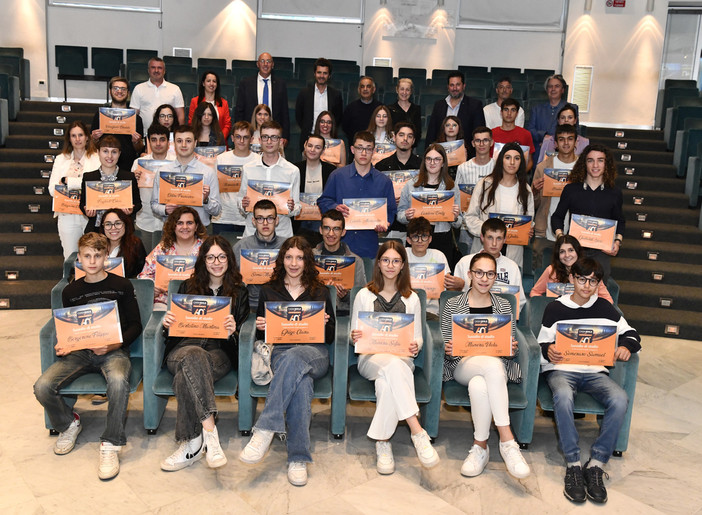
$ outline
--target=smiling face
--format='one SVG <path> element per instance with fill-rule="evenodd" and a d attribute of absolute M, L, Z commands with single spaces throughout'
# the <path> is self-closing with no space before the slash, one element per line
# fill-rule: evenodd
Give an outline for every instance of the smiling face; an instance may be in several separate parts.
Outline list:
<path fill-rule="evenodd" d="M 319 160 L 324 150 L 324 142 L 323 138 L 310 136 L 306 142 L 304 148 L 304 153 L 307 159 L 314 161 Z"/>
<path fill-rule="evenodd" d="M 326 85 L 329 79 L 330 75 L 329 68 L 325 66 L 317 66 L 315 70 L 315 81 L 318 86 L 322 86 Z"/>
<path fill-rule="evenodd" d="M 320 134 L 326 138 L 331 138 L 331 134 L 332 128 L 333 123 L 331 117 L 328 115 L 322 115 L 319 121 L 319 126 Z"/>
<path fill-rule="evenodd" d="M 202 83 L 206 93 L 209 95 L 213 95 L 217 87 L 217 79 L 215 75 L 211 74 L 207 74 L 204 79 Z"/>
<path fill-rule="evenodd" d="M 256 114 L 255 118 L 256 120 L 257 126 L 259 129 L 261 125 L 265 122 L 270 120 L 270 115 L 267 110 L 263 109 L 260 109 Z"/>
<path fill-rule="evenodd" d="M 587 175 L 590 179 L 597 181 L 603 180 L 606 163 L 606 155 L 602 152 L 593 150 L 589 152 L 586 159 Z"/>
<path fill-rule="evenodd" d="M 103 225 L 105 236 L 112 242 L 118 245 L 125 233 L 125 227 L 124 223 L 117 214 L 111 212 L 107 214 L 103 220 Z"/>
<path fill-rule="evenodd" d="M 259 57 L 257 61 L 257 67 L 262 78 L 268 78 L 270 75 L 274 67 L 273 57 L 268 53 L 262 53 Z"/>
<path fill-rule="evenodd" d="M 491 145 L 492 147 L 492 138 L 489 132 L 485 132 L 483 133 L 476 133 L 473 137 L 471 144 L 475 148 L 476 152 L 476 156 L 483 157 L 489 156 Z"/>
<path fill-rule="evenodd" d="M 400 272 L 404 266 L 404 263 L 400 254 L 395 250 L 390 248 L 380 257 L 378 266 L 383 277 L 386 281 L 395 282 Z"/>
<path fill-rule="evenodd" d="M 564 91 L 563 85 L 560 80 L 554 78 L 548 81 L 546 89 L 549 100 L 552 104 L 557 104 L 561 99 L 563 95 Z"/>
<path fill-rule="evenodd" d="M 572 244 L 568 243 L 563 243 L 559 249 L 559 259 L 562 264 L 569 270 L 572 265 L 577 261 L 578 257 L 577 253 L 574 248 Z"/>
<path fill-rule="evenodd" d="M 572 300 L 578 304 L 581 305 L 588 301 L 597 290 L 599 285 L 599 281 L 597 281 L 594 272 L 584 278 L 570 273 L 570 282 L 574 284 L 574 292 L 572 295 Z M 595 279 L 595 285 L 591 284 L 591 280 Z M 585 283 L 581 285 L 581 281 Z"/>
<path fill-rule="evenodd" d="M 148 64 L 148 72 L 151 82 L 155 83 L 159 83 L 163 80 L 165 73 L 165 64 L 163 61 L 159 61 L 151 60 Z"/>
<path fill-rule="evenodd" d="M 488 277 L 488 272 L 493 272 L 494 274 L 496 270 L 494 261 L 488 258 L 480 258 L 474 262 L 470 273 L 471 283 L 471 287 L 476 289 L 480 294 L 487 294 L 495 283 L 496 276 Z M 475 273 L 483 272 L 482 277 L 478 278 Z"/>
<path fill-rule="evenodd" d="M 409 82 L 404 80 L 400 80 L 397 86 L 396 91 L 398 95 L 398 99 L 404 102 L 409 101 L 412 94 L 412 87 Z"/>
<path fill-rule="evenodd" d="M 341 239 L 345 236 L 346 232 L 341 221 L 328 218 L 323 218 L 322 223 L 319 229 L 327 249 L 335 252 L 339 247 Z"/>
<path fill-rule="evenodd" d="M 71 129 L 69 134 L 71 145 L 74 151 L 78 150 L 77 151 L 81 152 L 85 150 L 87 141 L 87 137 L 85 133 L 81 127 L 76 126 Z"/>
<path fill-rule="evenodd" d="M 521 162 L 521 154 L 516 150 L 509 150 L 504 154 L 503 161 L 503 168 L 504 174 L 509 175 L 515 175 L 518 173 Z"/>
<path fill-rule="evenodd" d="M 205 255 L 206 265 L 207 270 L 211 277 L 212 278 L 222 278 L 225 274 L 228 268 L 227 257 L 222 248 L 217 245 L 212 245 Z M 207 261 L 212 260 L 212 263 Z"/>
<path fill-rule="evenodd" d="M 565 109 L 567 110 L 562 111 L 558 119 L 558 124 L 562 124 L 577 125 L 577 118 L 574 111 L 570 109 Z"/>
<path fill-rule="evenodd" d="M 184 244 L 192 242 L 195 238 L 197 226 L 194 217 L 192 213 L 183 213 L 181 215 L 176 223 L 176 227 L 175 231 L 176 235 L 176 239 L 179 244 Z"/>
<path fill-rule="evenodd" d="M 116 168 L 117 164 L 120 154 L 120 150 L 116 148 L 112 147 L 108 147 L 104 146 L 99 149 L 99 157 L 102 169 L 112 169 Z"/>
<path fill-rule="evenodd" d="M 456 99 L 460 98 L 463 94 L 465 89 L 465 84 L 460 77 L 451 77 L 448 83 L 448 91 L 451 98 Z"/>
<path fill-rule="evenodd" d="M 569 155 L 574 152 L 575 148 L 576 138 L 575 134 L 562 133 L 557 135 L 556 140 L 556 147 L 560 153 Z"/>
<path fill-rule="evenodd" d="M 283 262 L 286 274 L 286 279 L 296 281 L 300 279 L 304 271 L 304 252 L 300 249 L 292 247 L 286 251 Z"/>
<path fill-rule="evenodd" d="M 128 86 L 127 82 L 118 81 L 114 81 L 110 89 L 110 95 L 115 103 L 121 104 L 125 103 L 129 93 Z"/>

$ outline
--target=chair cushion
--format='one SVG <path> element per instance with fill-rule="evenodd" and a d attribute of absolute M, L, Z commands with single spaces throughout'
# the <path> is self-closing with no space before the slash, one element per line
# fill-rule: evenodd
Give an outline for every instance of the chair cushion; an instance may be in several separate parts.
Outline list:
<path fill-rule="evenodd" d="M 214 384 L 215 396 L 231 396 L 236 393 L 238 376 L 237 371 L 231 370 L 228 373 Z M 174 392 L 172 386 L 173 380 L 173 376 L 166 368 L 162 368 L 154 381 L 153 390 L 156 395 L 169 396 L 173 396 Z"/>
<path fill-rule="evenodd" d="M 106 394 L 106 382 L 103 376 L 99 373 L 88 373 L 77 378 L 71 383 L 60 390 L 61 395 Z M 141 357 L 131 357 L 130 392 L 134 393 L 137 389 L 143 377 L 143 361 Z"/>
<path fill-rule="evenodd" d="M 574 405 L 573 413 L 595 414 L 604 415 L 604 409 L 601 404 L 588 394 L 580 392 L 575 396 Z M 551 390 L 546 381 L 540 376 L 537 396 L 539 403 L 542 409 L 548 411 L 553 411 L 553 398 Z"/>
<path fill-rule="evenodd" d="M 358 371 L 357 365 L 349 367 L 349 397 L 355 401 L 376 401 L 374 382 L 363 378 Z M 426 376 L 421 368 L 416 367 L 414 371 L 415 395 L 417 403 L 428 403 L 431 399 L 431 393 Z"/>
<path fill-rule="evenodd" d="M 314 380 L 314 398 L 322 398 L 326 399 L 331 398 L 332 390 L 332 373 L 333 369 L 331 366 L 323 377 Z M 257 385 L 251 381 L 250 393 L 252 397 L 266 397 L 269 389 L 269 385 Z"/>
<path fill-rule="evenodd" d="M 444 383 L 443 387 L 444 397 L 447 404 L 453 406 L 470 406 L 470 400 L 467 387 L 453 380 Z M 528 403 L 524 390 L 521 384 L 508 383 L 508 387 L 509 409 L 523 409 L 527 407 Z"/>

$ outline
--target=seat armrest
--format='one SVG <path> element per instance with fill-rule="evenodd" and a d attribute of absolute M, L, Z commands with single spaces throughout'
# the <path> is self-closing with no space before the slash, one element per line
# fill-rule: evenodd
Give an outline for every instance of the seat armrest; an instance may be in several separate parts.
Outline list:
<path fill-rule="evenodd" d="M 52 365 L 57 359 L 54 347 L 56 344 L 56 340 L 55 323 L 53 318 L 50 318 L 40 330 L 40 351 L 41 369 L 42 373 Z"/>

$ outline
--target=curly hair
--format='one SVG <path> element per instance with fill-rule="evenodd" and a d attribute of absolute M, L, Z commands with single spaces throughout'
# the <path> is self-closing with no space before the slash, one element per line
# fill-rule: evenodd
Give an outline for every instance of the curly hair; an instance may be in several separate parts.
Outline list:
<path fill-rule="evenodd" d="M 104 225 L 104 221 L 109 214 L 113 213 L 123 222 L 125 231 L 119 243 L 119 256 L 124 259 L 125 270 L 130 268 L 131 264 L 137 259 L 139 247 L 142 244 L 140 239 L 135 234 L 134 222 L 130 216 L 126 214 L 120 209 L 108 209 L 104 214 L 102 218 L 103 222 L 98 228 L 99 234 L 105 234 Z"/>
<path fill-rule="evenodd" d="M 616 168 L 613 157 L 610 151 L 606 146 L 599 144 L 590 144 L 582 151 L 571 172 L 570 179 L 570 183 L 584 183 L 587 177 L 587 159 L 590 152 L 600 152 L 605 154 L 605 169 L 603 177 L 603 182 L 606 187 L 611 188 L 615 187 L 615 181 L 617 174 Z"/>
<path fill-rule="evenodd" d="M 74 151 L 70 136 L 71 130 L 77 127 L 82 130 L 86 137 L 85 155 L 90 156 L 96 152 L 96 148 L 89 131 L 85 123 L 79 120 L 76 120 L 71 123 L 64 133 L 64 143 L 62 152 L 67 158 Z"/>
<path fill-rule="evenodd" d="M 420 187 L 427 183 L 428 173 L 426 166 L 426 156 L 431 150 L 438 152 L 442 158 L 442 165 L 438 180 L 444 182 L 446 190 L 451 190 L 454 186 L 454 181 L 450 176 L 448 172 L 447 157 L 445 150 L 441 144 L 433 143 L 427 147 L 427 148 L 422 159 L 418 175 L 413 187 Z"/>
<path fill-rule="evenodd" d="M 569 277 L 570 271 L 560 260 L 559 255 L 561 247 L 565 244 L 569 244 L 572 245 L 579 259 L 583 257 L 581 245 L 578 240 L 574 236 L 567 234 L 561 234 L 556 240 L 553 250 L 551 262 L 552 269 L 556 276 L 557 282 L 564 283 L 569 282 Z"/>
<path fill-rule="evenodd" d="M 321 135 L 320 129 L 321 125 L 320 121 L 323 116 L 329 116 L 331 120 L 331 125 L 330 134 L 331 138 L 337 138 L 337 126 L 336 121 L 333 115 L 330 111 L 322 111 L 318 116 L 315 125 L 313 133 L 316 135 Z"/>
<path fill-rule="evenodd" d="M 479 201 L 480 210 L 486 212 L 489 207 L 493 205 L 495 201 L 496 191 L 504 175 L 504 157 L 507 152 L 515 150 L 518 152 L 521 159 L 519 168 L 517 172 L 518 188 L 518 201 L 521 205 L 523 210 L 523 214 L 527 214 L 529 192 L 527 185 L 526 163 L 520 144 L 512 142 L 504 145 L 498 156 L 492 173 L 485 179 L 490 178 L 491 183 L 487 188 L 487 199 L 486 196 L 486 190 L 483 186 Z"/>
<path fill-rule="evenodd" d="M 182 215 L 188 213 L 192 215 L 197 227 L 195 234 L 196 238 L 203 239 L 207 237 L 207 229 L 202 223 L 197 211 L 191 207 L 187 206 L 179 206 L 169 215 L 164 224 L 162 232 L 161 246 L 164 252 L 168 250 L 176 241 L 176 235 L 175 233 L 176 225 Z"/>
<path fill-rule="evenodd" d="M 203 117 L 206 111 L 210 111 L 212 118 L 210 129 L 211 133 L 215 135 L 216 145 L 224 145 L 224 137 L 219 124 L 218 114 L 214 106 L 210 102 L 203 101 L 198 105 L 193 114 L 192 124 L 195 140 L 198 141 L 203 129 L 202 117 Z"/>
<path fill-rule="evenodd" d="M 303 272 L 301 278 L 301 283 L 304 288 L 314 294 L 321 288 L 326 287 L 319 278 L 319 273 L 316 268 L 312 248 L 306 239 L 301 236 L 292 236 L 285 241 L 281 247 L 278 254 L 273 272 L 269 280 L 268 284 L 274 285 L 283 288 L 286 275 L 286 271 L 284 265 L 284 261 L 287 251 L 293 248 L 299 249 L 303 252 L 304 266 Z"/>
<path fill-rule="evenodd" d="M 207 237 L 201 246 L 194 268 L 193 274 L 185 282 L 186 293 L 196 295 L 208 295 L 210 291 L 210 275 L 207 269 L 206 262 L 206 255 L 213 246 L 217 246 L 221 248 L 227 259 L 227 268 L 224 274 L 222 288 L 218 295 L 231 297 L 235 295 L 237 290 L 242 287 L 242 279 L 236 262 L 231 244 L 222 235 L 212 235 Z"/>
<path fill-rule="evenodd" d="M 436 142 L 447 142 L 447 137 L 445 131 L 445 124 L 450 120 L 456 122 L 458 125 L 458 132 L 456 136 L 456 140 L 464 139 L 464 132 L 461 121 L 457 116 L 449 115 L 442 121 L 441 125 L 441 129 L 437 137 Z"/>
<path fill-rule="evenodd" d="M 395 285 L 397 290 L 405 298 L 409 297 L 413 291 L 411 287 L 408 260 L 406 251 L 403 245 L 397 240 L 388 240 L 379 247 L 374 263 L 372 280 L 366 286 L 368 290 L 377 295 L 384 289 L 384 278 L 380 269 L 380 260 L 385 253 L 389 250 L 394 250 L 399 254 L 402 260 L 402 267 L 396 279 Z"/>

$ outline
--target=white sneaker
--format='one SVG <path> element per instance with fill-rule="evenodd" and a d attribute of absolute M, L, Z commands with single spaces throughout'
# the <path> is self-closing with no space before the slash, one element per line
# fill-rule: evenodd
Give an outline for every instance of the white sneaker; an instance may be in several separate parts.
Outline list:
<path fill-rule="evenodd" d="M 216 426 L 211 432 L 203 429 L 204 441 L 204 446 L 206 449 L 206 457 L 207 463 L 210 468 L 218 468 L 226 465 L 227 459 L 221 447 Z"/>
<path fill-rule="evenodd" d="M 525 478 L 530 475 L 530 468 L 524 459 L 520 451 L 519 446 L 515 440 L 511 440 L 507 442 L 500 442 L 499 447 L 501 455 L 507 467 L 509 473 L 513 476 L 519 479 Z"/>
<path fill-rule="evenodd" d="M 80 418 L 78 414 L 73 412 L 74 419 L 66 430 L 60 433 L 55 444 L 54 449 L 55 454 L 60 455 L 64 455 L 72 451 L 75 446 L 79 434 L 82 430 L 82 426 L 80 422 Z"/>
<path fill-rule="evenodd" d="M 484 449 L 478 445 L 474 444 L 470 450 L 468 455 L 464 461 L 461 470 L 461 475 L 469 477 L 474 477 L 480 475 L 489 461 L 489 448 Z"/>
<path fill-rule="evenodd" d="M 440 459 L 437 453 L 431 444 L 430 438 L 426 431 L 422 430 L 420 433 L 411 436 L 414 445 L 419 459 L 422 465 L 427 468 L 431 468 L 437 465 Z"/>
<path fill-rule="evenodd" d="M 201 435 L 189 441 L 182 442 L 177 450 L 173 454 L 166 458 L 161 463 L 161 469 L 165 471 L 175 471 L 180 470 L 191 465 L 202 458 L 203 454 L 203 439 Z"/>
<path fill-rule="evenodd" d="M 376 465 L 378 473 L 384 475 L 392 474 L 395 470 L 395 465 L 391 443 L 387 441 L 376 441 L 377 464 Z"/>
<path fill-rule="evenodd" d="M 239 457 L 241 461 L 250 464 L 254 464 L 260 462 L 264 457 L 270 446 L 274 435 L 273 431 L 254 429 L 252 437 L 250 441 L 242 451 Z"/>
<path fill-rule="evenodd" d="M 119 463 L 118 452 L 121 448 L 121 446 L 116 446 L 108 442 L 103 441 L 100 445 L 99 452 L 99 460 L 98 477 L 102 480 L 106 480 L 114 478 L 119 472 L 120 467 Z"/>
<path fill-rule="evenodd" d="M 290 462 L 288 465 L 288 471 L 287 476 L 290 483 L 295 486 L 305 486 L 308 480 L 306 463 L 302 462 Z"/>

